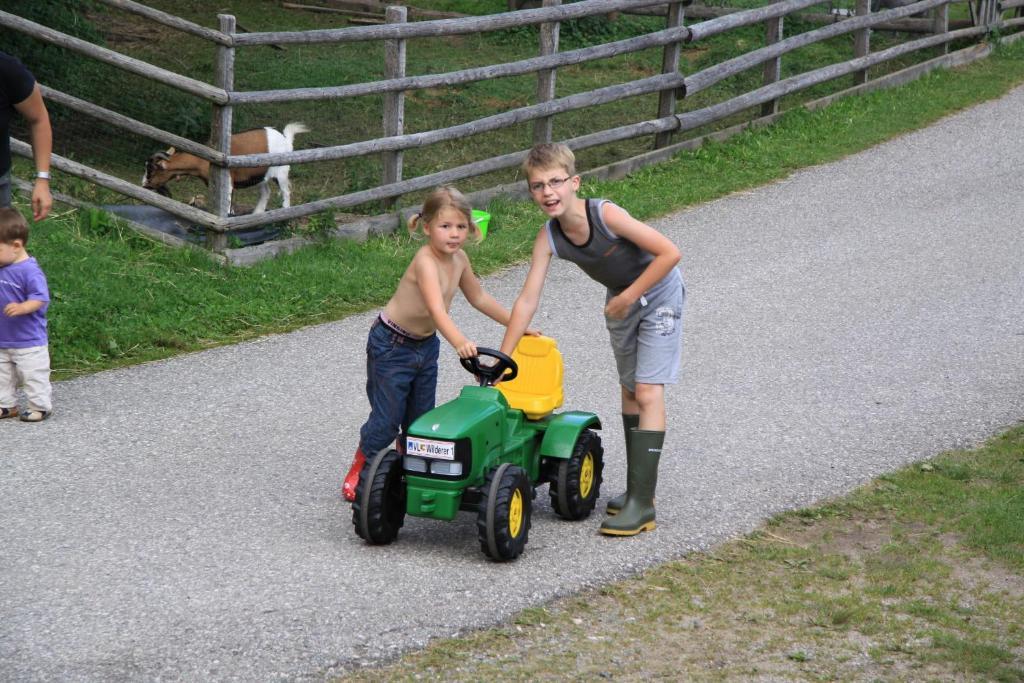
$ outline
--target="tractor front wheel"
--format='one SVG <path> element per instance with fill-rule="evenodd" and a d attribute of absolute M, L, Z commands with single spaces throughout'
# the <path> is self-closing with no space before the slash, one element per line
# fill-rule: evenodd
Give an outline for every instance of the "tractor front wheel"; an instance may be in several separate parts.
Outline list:
<path fill-rule="evenodd" d="M 406 486 L 404 478 L 402 456 L 395 450 L 390 450 L 365 465 L 361 471 L 352 508 L 352 518 L 356 533 L 370 544 L 379 545 L 388 544 L 395 540 L 404 521 L 406 510 Z"/>
<path fill-rule="evenodd" d="M 552 506 L 558 515 L 568 520 L 579 520 L 588 517 L 593 510 L 599 496 L 603 467 L 603 450 L 600 437 L 589 429 L 583 431 L 577 440 L 570 457 L 558 463 L 557 473 L 549 489 Z"/>
<path fill-rule="evenodd" d="M 479 508 L 477 524 L 482 551 L 490 558 L 497 561 L 511 561 L 521 554 L 527 542 L 531 519 L 533 490 L 525 469 L 505 462 L 488 473 L 483 487 L 484 497 Z"/>

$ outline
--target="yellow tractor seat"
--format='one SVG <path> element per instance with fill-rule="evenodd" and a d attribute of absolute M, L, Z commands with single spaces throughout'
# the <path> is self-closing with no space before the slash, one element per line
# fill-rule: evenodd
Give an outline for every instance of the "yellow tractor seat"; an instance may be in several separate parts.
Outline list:
<path fill-rule="evenodd" d="M 498 383 L 498 388 L 512 408 L 523 410 L 528 419 L 535 420 L 544 417 L 562 405 L 564 397 L 563 390 L 563 367 L 562 356 L 554 339 L 544 336 L 523 336 L 512 355 L 518 366 L 518 375 L 515 380 Z"/>

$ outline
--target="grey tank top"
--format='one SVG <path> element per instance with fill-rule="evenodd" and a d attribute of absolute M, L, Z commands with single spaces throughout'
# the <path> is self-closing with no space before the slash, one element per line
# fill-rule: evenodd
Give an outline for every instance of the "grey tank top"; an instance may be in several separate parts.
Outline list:
<path fill-rule="evenodd" d="M 641 249 L 629 240 L 614 235 L 603 221 L 601 209 L 608 199 L 588 199 L 585 204 L 589 227 L 589 237 L 583 245 L 574 245 L 564 234 L 557 219 L 548 220 L 546 226 L 550 247 L 556 257 L 574 262 L 589 276 L 615 293 L 621 292 L 636 280 L 655 257 L 651 254 Z"/>

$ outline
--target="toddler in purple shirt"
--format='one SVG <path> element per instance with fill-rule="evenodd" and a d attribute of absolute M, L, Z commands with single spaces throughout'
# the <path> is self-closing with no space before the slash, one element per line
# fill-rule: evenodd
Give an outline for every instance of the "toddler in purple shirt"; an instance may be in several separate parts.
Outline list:
<path fill-rule="evenodd" d="M 18 416 L 24 422 L 42 422 L 52 413 L 49 357 L 46 313 L 50 299 L 46 279 L 36 260 L 29 255 L 25 248 L 29 233 L 27 222 L 19 212 L 11 208 L 0 208 L 0 419 Z M 19 411 L 16 393 L 19 385 L 23 387 L 27 400 L 27 410 Z"/>

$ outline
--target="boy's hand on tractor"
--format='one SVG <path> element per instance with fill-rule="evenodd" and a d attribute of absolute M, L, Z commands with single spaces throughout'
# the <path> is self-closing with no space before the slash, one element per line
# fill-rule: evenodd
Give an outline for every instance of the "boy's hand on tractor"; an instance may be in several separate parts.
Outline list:
<path fill-rule="evenodd" d="M 620 293 L 608 301 L 605 310 L 605 315 L 610 318 L 620 320 L 625 318 L 628 313 L 631 306 L 635 303 L 635 298 L 634 301 Z"/>
<path fill-rule="evenodd" d="M 527 328 L 524 332 L 524 335 L 531 336 L 542 336 L 542 331 L 538 329 Z"/>

